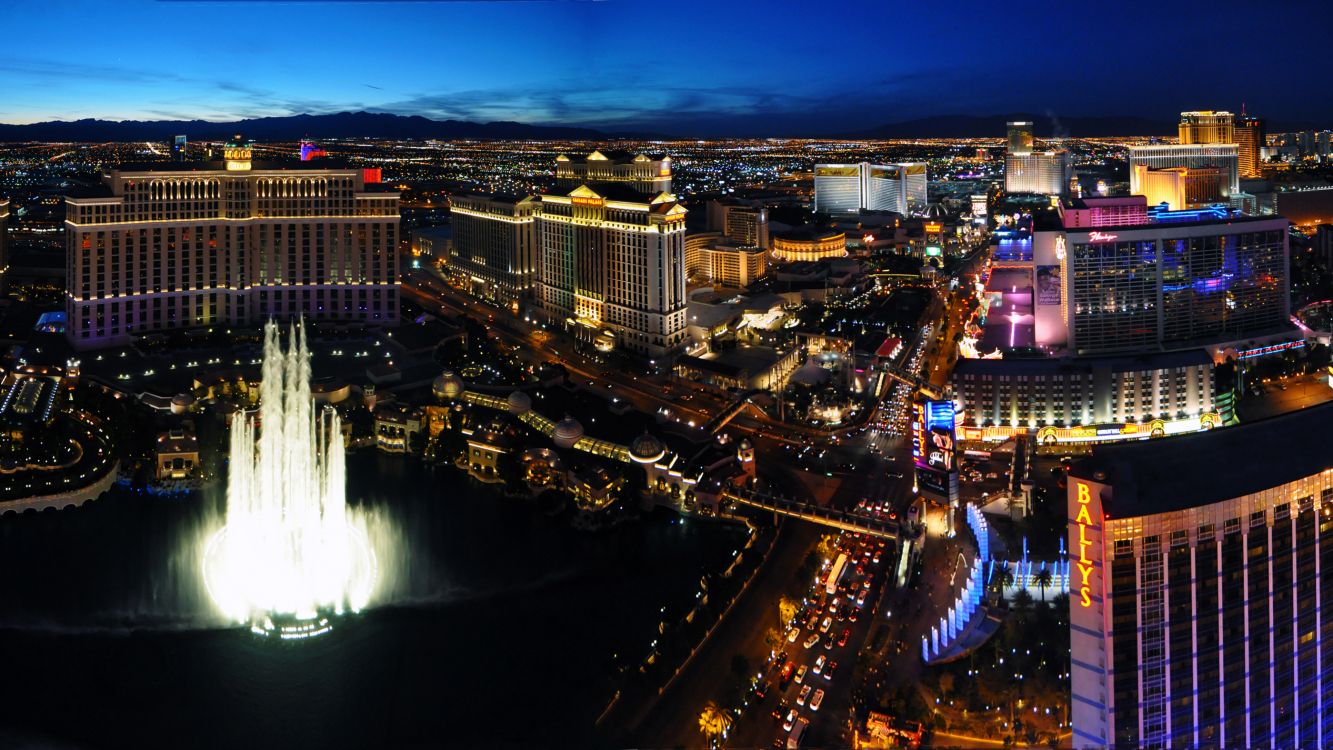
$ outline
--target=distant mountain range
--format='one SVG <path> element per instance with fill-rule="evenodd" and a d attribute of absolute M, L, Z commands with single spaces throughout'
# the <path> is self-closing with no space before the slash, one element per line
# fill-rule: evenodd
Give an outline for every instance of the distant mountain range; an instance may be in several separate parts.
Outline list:
<path fill-rule="evenodd" d="M 186 134 L 191 141 L 222 140 L 238 132 L 255 141 L 293 141 L 303 138 L 327 139 L 338 138 L 528 140 L 607 140 L 616 139 L 669 140 L 676 136 L 645 132 L 607 132 L 590 128 L 553 125 L 535 125 L 506 121 L 482 123 L 360 111 L 321 115 L 304 114 L 220 122 L 198 120 L 114 121 L 93 119 L 42 122 L 22 125 L 0 124 L 0 142 L 46 141 L 108 142 L 164 141 L 178 134 Z M 844 133 L 841 138 L 942 138 L 1005 137 L 1007 121 L 1033 121 L 1036 137 L 1175 136 L 1176 121 L 1129 116 L 1061 117 L 1049 114 L 1015 113 L 982 116 L 962 115 L 940 115 L 881 125 L 868 131 Z M 1320 127 L 1307 123 L 1268 123 L 1269 133 L 1313 129 Z M 830 133 L 826 130 L 807 137 L 827 137 Z M 753 133 L 752 137 L 765 137 L 764 133 Z"/>
<path fill-rule="evenodd" d="M 258 118 L 229 122 L 210 122 L 201 120 L 121 121 L 86 119 L 69 122 L 54 121 L 17 125 L 0 123 L 0 142 L 43 141 L 106 142 L 162 141 L 183 133 L 191 140 L 221 140 L 237 133 L 258 141 L 294 141 L 305 137 L 316 138 L 362 137 L 399 139 L 596 140 L 621 137 L 589 128 L 533 125 L 506 121 L 482 123 L 453 120 L 438 121 L 419 116 L 404 116 L 384 113 L 345 112 L 325 115 L 300 114 L 291 116 Z"/>
<path fill-rule="evenodd" d="M 1078 117 L 1061 117 L 1048 114 L 1021 113 L 983 116 L 947 115 L 922 118 L 882 125 L 859 136 L 874 138 L 942 138 L 1005 137 L 1007 121 L 1031 121 L 1037 138 L 1063 137 L 1174 136 L 1178 133 L 1176 120 L 1160 120 L 1130 116 Z"/>

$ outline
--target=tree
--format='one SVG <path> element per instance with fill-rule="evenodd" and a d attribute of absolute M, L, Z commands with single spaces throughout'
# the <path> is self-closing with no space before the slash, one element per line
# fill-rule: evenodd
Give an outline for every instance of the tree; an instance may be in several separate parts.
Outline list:
<path fill-rule="evenodd" d="M 732 716 L 714 701 L 707 701 L 699 717 L 699 729 L 709 741 L 710 745 L 716 740 L 724 736 L 731 728 L 733 721 Z"/>
<path fill-rule="evenodd" d="M 1033 600 L 1026 587 L 1018 590 L 1013 598 L 1013 604 L 1016 612 L 1025 617 L 1031 610 L 1033 606 Z"/>
<path fill-rule="evenodd" d="M 795 601 L 785 596 L 781 596 L 778 603 L 780 626 L 784 628 L 788 625 L 795 616 L 798 610 L 798 606 Z"/>
<path fill-rule="evenodd" d="M 1041 601 L 1045 604 L 1045 592 L 1048 587 L 1052 585 L 1053 581 L 1051 569 L 1043 567 L 1035 576 L 1035 582 L 1041 593 Z"/>

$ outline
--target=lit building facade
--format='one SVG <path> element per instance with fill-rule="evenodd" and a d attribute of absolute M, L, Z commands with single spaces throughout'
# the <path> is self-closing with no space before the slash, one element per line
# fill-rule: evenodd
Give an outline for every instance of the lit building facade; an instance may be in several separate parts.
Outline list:
<path fill-rule="evenodd" d="M 393 192 L 367 192 L 360 169 L 335 168 L 319 162 L 271 164 L 252 162 L 250 148 L 237 140 L 224 147 L 224 162 L 192 163 L 161 162 L 122 165 L 105 175 L 98 196 L 66 198 L 67 284 L 67 335 L 79 349 L 130 342 L 134 335 L 216 324 L 254 324 L 270 318 L 308 317 L 390 325 L 399 315 L 398 259 L 399 195 Z"/>
<path fill-rule="evenodd" d="M 728 240 L 742 246 L 768 248 L 770 244 L 767 208 L 730 201 L 712 200 L 707 203 L 707 230 L 714 232 L 719 232 Z"/>
<path fill-rule="evenodd" d="M 1189 171 L 1186 167 L 1152 168 L 1142 164 L 1137 164 L 1132 167 L 1132 181 L 1136 184 L 1135 194 L 1144 196 L 1148 204 L 1156 206 L 1165 203 L 1170 210 L 1180 210 L 1186 208 L 1186 175 Z"/>
<path fill-rule="evenodd" d="M 1214 412 L 1213 359 L 1204 349 L 1136 356 L 1014 359 L 959 359 L 951 378 L 962 411 L 960 427 L 1060 428 L 1091 425 L 1149 424 L 1160 419 L 1162 433 L 1198 428 L 1201 418 Z M 1099 438 L 1095 430 L 1085 435 L 1052 434 L 1056 442 L 1069 442 L 1079 437 L 1092 441 Z"/>
<path fill-rule="evenodd" d="M 1191 111 L 1182 112 L 1178 127 L 1179 143 L 1183 145 L 1196 144 L 1236 144 L 1233 133 L 1234 117 L 1232 113 L 1224 111 Z"/>
<path fill-rule="evenodd" d="M 637 154 L 628 151 L 612 150 L 597 150 L 585 156 L 560 155 L 556 159 L 555 173 L 557 188 L 567 191 L 589 182 L 626 184 L 644 195 L 653 196 L 663 192 L 670 192 L 672 183 L 672 164 L 669 156 Z"/>
<path fill-rule="evenodd" d="M 928 176 L 926 163 L 905 163 L 889 165 L 875 165 L 863 162 L 856 164 L 816 164 L 814 168 L 815 211 L 832 214 L 865 211 L 893 211 L 905 216 L 918 214 L 925 209 L 928 201 Z"/>
<path fill-rule="evenodd" d="M 618 346 L 641 355 L 656 358 L 677 351 L 685 338 L 686 314 L 685 210 L 669 192 L 648 196 L 626 183 L 581 185 L 564 195 L 542 195 L 535 227 L 539 257 L 537 299 L 545 316 L 553 323 L 594 337 L 604 330 L 612 333 Z"/>
<path fill-rule="evenodd" d="M 720 243 L 704 248 L 702 252 L 702 270 L 714 284 L 729 287 L 744 288 L 763 277 L 767 270 L 767 261 L 766 252 L 761 248 Z"/>
<path fill-rule="evenodd" d="M 1266 137 L 1265 122 L 1260 118 L 1242 114 L 1236 119 L 1233 132 L 1238 151 L 1238 169 L 1241 178 L 1257 178 L 1262 176 L 1261 161 L 1262 149 L 1266 147 Z"/>
<path fill-rule="evenodd" d="M 1065 228 L 1079 228 L 1129 225 L 1147 223 L 1147 207 L 1150 201 L 1140 194 L 1135 196 L 1070 198 L 1063 199 L 1060 206 L 1060 214 Z"/>
<path fill-rule="evenodd" d="M 1224 202 L 1234 193 L 1239 192 L 1239 165 L 1238 148 L 1234 143 L 1224 144 L 1180 145 L 1153 145 L 1133 146 L 1129 147 L 1130 194 L 1144 194 L 1136 178 L 1136 165 L 1155 169 L 1182 167 L 1193 169 L 1215 167 L 1223 171 L 1224 189 L 1219 197 Z"/>
<path fill-rule="evenodd" d="M 843 257 L 847 255 L 846 233 L 833 229 L 820 229 L 806 227 L 776 234 L 773 238 L 772 257 L 776 262 L 816 261 L 831 258 Z"/>
<path fill-rule="evenodd" d="M 10 210 L 10 204 L 8 199 L 0 198 L 0 295 L 6 291 L 6 284 L 9 271 L 8 244 L 8 236 L 7 227 Z"/>
<path fill-rule="evenodd" d="M 1033 125 L 1032 121 L 1013 121 L 1007 123 L 1007 154 L 1022 155 L 1031 154 L 1034 148 Z"/>
<path fill-rule="evenodd" d="M 1011 193 L 1031 193 L 1058 196 L 1066 193 L 1072 176 L 1068 152 L 1064 151 L 1011 153 L 1005 155 L 1005 191 Z"/>
<path fill-rule="evenodd" d="M 1333 404 L 1326 403 L 1274 418 L 1188 436 L 1094 447 L 1091 457 L 1074 463 L 1067 482 L 1068 540 L 1073 567 L 1070 586 L 1071 714 L 1074 747 L 1328 747 L 1333 741 L 1333 611 L 1321 605 L 1326 595 L 1333 600 L 1333 577 L 1321 571 L 1333 558 L 1333 446 L 1327 439 Z"/>
<path fill-rule="evenodd" d="M 536 197 L 467 195 L 454 197 L 451 201 L 451 221 L 453 229 L 453 241 L 448 260 L 449 271 L 461 280 L 467 282 L 475 295 L 509 306 L 515 306 L 531 295 L 536 281 L 536 254 L 535 219 L 541 203 Z"/>
<path fill-rule="evenodd" d="M 1034 264 L 1056 278 L 1035 296 L 1036 342 L 1042 347 L 1060 347 L 1083 355 L 1172 350 L 1204 346 L 1216 351 L 1233 343 L 1289 334 L 1288 221 L 1280 217 L 1201 218 L 1188 221 L 1162 221 L 1118 227 L 1037 232 L 1034 236 Z"/>

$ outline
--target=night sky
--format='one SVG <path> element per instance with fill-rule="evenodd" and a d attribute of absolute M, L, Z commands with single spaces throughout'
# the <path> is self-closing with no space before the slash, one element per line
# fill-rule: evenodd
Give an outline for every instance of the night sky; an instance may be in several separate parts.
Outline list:
<path fill-rule="evenodd" d="M 943 2 L 883 0 L 468 0 L 409 2 L 47 0 L 6 5 L 0 60 L 0 121 L 15 123 L 78 118 L 227 120 L 259 116 L 365 110 L 482 121 L 506 120 L 688 135 L 815 135 L 863 131 L 885 123 L 943 114 L 988 115 L 1022 110 L 1059 116 L 1138 115 L 1168 122 L 1183 109 L 1248 109 L 1276 121 L 1333 124 L 1333 75 L 1328 72 L 1324 42 L 1312 30 L 1327 17 L 1319 2 L 1153 3 L 1113 2 Z"/>

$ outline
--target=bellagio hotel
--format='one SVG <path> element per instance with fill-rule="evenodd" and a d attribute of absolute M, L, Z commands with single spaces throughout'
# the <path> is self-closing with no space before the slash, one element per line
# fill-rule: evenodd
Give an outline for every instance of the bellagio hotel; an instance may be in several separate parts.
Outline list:
<path fill-rule="evenodd" d="M 320 162 L 252 163 L 250 148 L 237 139 L 225 146 L 223 162 L 124 164 L 106 174 L 96 195 L 66 198 L 68 336 L 78 349 L 128 343 L 138 334 L 204 326 L 256 324 L 271 317 L 303 317 L 393 325 L 399 314 L 398 264 L 399 194 L 367 190 L 362 171 Z"/>

